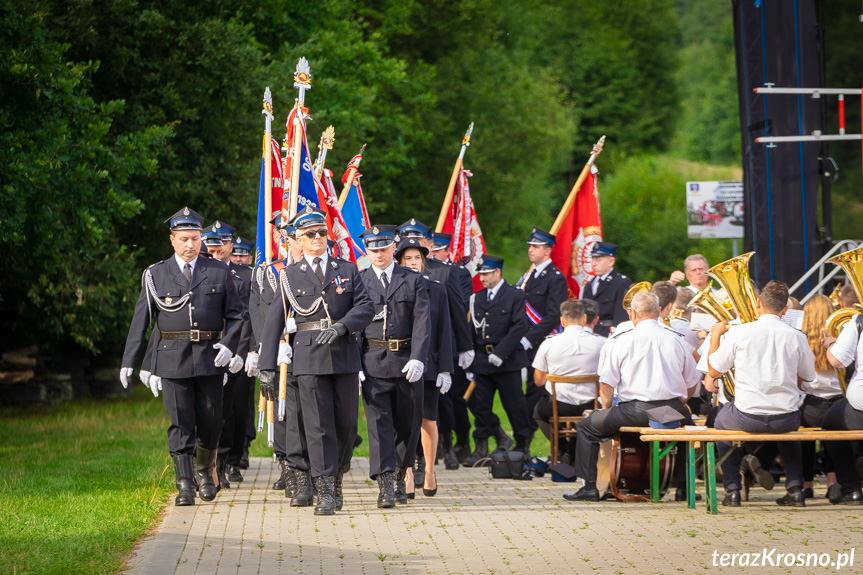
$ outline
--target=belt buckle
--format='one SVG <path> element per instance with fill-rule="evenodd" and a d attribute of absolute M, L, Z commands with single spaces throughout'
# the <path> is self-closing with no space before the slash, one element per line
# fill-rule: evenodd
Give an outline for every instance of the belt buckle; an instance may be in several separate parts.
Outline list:
<path fill-rule="evenodd" d="M 321 331 L 325 330 L 330 328 L 331 324 L 331 322 L 329 318 L 324 318 L 320 320 L 320 327 Z"/>
<path fill-rule="evenodd" d="M 488 355 L 489 353 L 489 355 L 493 353 L 493 346 L 492 344 L 488 344 L 486 345 L 485 346 L 485 350 Z"/>
<path fill-rule="evenodd" d="M 190 341 L 195 342 L 199 342 L 200 340 L 200 330 L 190 330 Z"/>
<path fill-rule="evenodd" d="M 389 340 L 388 341 L 388 351 L 395 352 L 399 351 L 399 340 L 391 339 Z"/>

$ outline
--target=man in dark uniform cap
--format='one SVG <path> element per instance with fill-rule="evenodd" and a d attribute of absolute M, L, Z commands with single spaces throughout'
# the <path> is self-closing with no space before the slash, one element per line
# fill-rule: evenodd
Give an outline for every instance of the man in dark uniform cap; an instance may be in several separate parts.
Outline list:
<path fill-rule="evenodd" d="M 231 261 L 236 264 L 244 265 L 253 267 L 254 259 L 254 244 L 248 240 L 238 236 L 233 245 L 233 248 L 231 252 Z"/>
<path fill-rule="evenodd" d="M 527 355 L 520 342 L 527 332 L 527 322 L 524 293 L 520 289 L 509 285 L 501 278 L 504 259 L 484 254 L 478 273 L 485 288 L 472 296 L 470 314 L 473 326 L 476 354 L 470 369 L 474 374 L 476 386 L 474 393 L 475 434 L 475 450 L 467 460 L 465 465 L 472 465 L 488 456 L 488 439 L 495 432 L 495 418 L 492 410 L 495 392 L 499 392 L 501 401 L 509 419 L 516 439 L 516 449 L 524 450 L 531 433 L 525 399 L 522 389 L 521 369 L 527 366 Z"/>
<path fill-rule="evenodd" d="M 596 301 L 599 306 L 599 321 L 594 331 L 599 335 L 607 337 L 613 327 L 628 319 L 628 313 L 623 308 L 623 298 L 632 281 L 627 277 L 616 272 L 613 268 L 616 258 L 617 245 L 604 242 L 596 242 L 593 246 L 591 253 L 591 264 L 594 277 L 582 288 L 581 297 Z"/>
<path fill-rule="evenodd" d="M 527 242 L 529 259 L 534 267 L 526 274 L 519 286 L 525 293 L 528 325 L 528 332 L 521 340 L 521 344 L 528 354 L 529 365 L 527 371 L 526 389 L 525 394 L 528 413 L 533 414 L 536 405 L 545 393 L 545 389 L 534 384 L 532 364 L 541 343 L 552 333 L 557 333 L 560 326 L 560 305 L 567 299 L 568 287 L 565 277 L 554 265 L 551 260 L 551 253 L 556 241 L 556 236 L 539 228 L 534 227 Z M 532 416 L 529 420 L 532 434 L 538 429 L 537 423 Z"/>
<path fill-rule="evenodd" d="M 374 303 L 375 315 L 363 332 L 362 353 L 363 365 L 362 392 L 368 423 L 370 450 L 370 477 L 378 482 L 380 492 L 377 503 L 379 508 L 390 508 L 407 502 L 405 481 L 406 471 L 414 464 L 419 433 L 415 433 L 422 419 L 423 379 L 430 341 L 430 319 L 429 298 L 424 278 L 421 274 L 394 264 L 396 226 L 382 225 L 365 230 L 361 235 L 372 265 L 360 273 Z"/>
<path fill-rule="evenodd" d="M 277 355 L 281 355 L 279 341 L 283 339 L 288 311 L 295 313 L 297 331 L 293 338 L 293 373 L 298 379 L 301 408 L 308 446 L 312 474 L 318 493 L 317 515 L 332 515 L 340 507 L 342 470 L 350 461 L 357 429 L 358 405 L 358 374 L 361 369 L 359 334 L 374 317 L 374 306 L 355 264 L 327 256 L 327 222 L 323 212 L 306 206 L 292 221 L 303 247 L 303 259 L 288 266 L 280 276 L 274 300 L 267 313 L 260 355 L 260 379 L 263 392 L 274 400 L 278 384 L 276 373 Z"/>
<path fill-rule="evenodd" d="M 151 266 L 144 272 L 141 291 L 127 338 L 120 375 L 121 382 L 126 386 L 145 344 L 145 335 L 151 319 L 155 313 L 155 352 L 150 371 L 161 379 L 164 405 L 172 423 L 168 429 L 169 448 L 174 461 L 178 493 L 176 505 L 195 505 L 192 458 L 198 448 L 195 469 L 200 497 L 208 502 L 216 497 L 216 488 L 212 477 L 221 427 L 223 377 L 239 344 L 244 309 L 229 271 L 223 264 L 199 256 L 201 240 L 202 218 L 186 206 L 166 221 L 171 230 L 170 237 L 175 256 Z"/>

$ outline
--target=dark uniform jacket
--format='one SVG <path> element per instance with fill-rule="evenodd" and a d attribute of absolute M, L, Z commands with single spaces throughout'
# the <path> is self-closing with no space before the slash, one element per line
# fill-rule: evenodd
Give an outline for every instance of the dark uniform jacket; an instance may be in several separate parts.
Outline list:
<path fill-rule="evenodd" d="M 426 368 L 424 376 L 425 380 L 435 381 L 439 373 L 452 373 L 454 369 L 454 352 L 452 346 L 453 342 L 446 289 L 442 284 L 426 276 L 430 305 L 431 327 L 428 359 L 425 364 Z"/>
<path fill-rule="evenodd" d="M 629 319 L 627 312 L 622 308 L 623 298 L 632 281 L 627 277 L 612 270 L 605 279 L 600 282 L 597 292 L 594 296 L 590 282 L 585 287 L 584 298 L 592 299 L 599 304 L 599 321 L 594 331 L 598 334 L 605 337 L 609 336 L 609 328 Z"/>
<path fill-rule="evenodd" d="M 488 302 L 488 289 L 483 289 L 475 294 L 471 310 L 474 327 L 475 357 L 468 371 L 483 374 L 489 374 L 519 370 L 528 365 L 528 357 L 520 342 L 527 332 L 527 320 L 525 308 L 525 296 L 522 290 L 508 284 L 504 280 L 492 302 Z M 504 360 L 502 365 L 498 367 L 491 365 L 487 359 L 491 352 Z"/>
<path fill-rule="evenodd" d="M 263 335 L 263 330 L 268 310 L 274 299 L 278 285 L 278 274 L 285 265 L 285 260 L 273 262 L 270 266 L 263 264 L 256 266 L 252 272 L 251 277 L 249 304 L 249 311 L 254 340 L 256 344 L 255 350 L 259 351 Z"/>
<path fill-rule="evenodd" d="M 467 316 L 467 306 L 465 302 L 469 299 L 470 292 L 464 294 L 458 274 L 460 272 L 454 272 L 455 266 L 429 258 L 426 261 L 428 276 L 446 286 L 451 322 L 455 340 L 454 345 L 456 353 L 472 350 L 472 340 L 470 332 L 470 327 L 466 320 Z"/>
<path fill-rule="evenodd" d="M 528 331 L 526 337 L 535 351 L 549 334 L 560 326 L 560 304 L 567 299 L 568 287 L 565 277 L 553 264 L 549 263 L 535 279 L 533 271 L 530 272 L 524 286 L 526 300 L 543 319 L 535 325 L 528 319 Z"/>
<path fill-rule="evenodd" d="M 291 264 L 282 271 L 290 285 L 298 306 L 308 309 L 322 295 L 333 323 L 340 322 L 347 327 L 348 333 L 329 345 L 318 344 L 315 340 L 321 331 L 298 331 L 293 337 L 293 374 L 298 375 L 323 375 L 359 372 L 362 368 L 360 358 L 359 334 L 371 320 L 374 314 L 374 305 L 354 263 L 330 257 L 327 262 L 323 286 L 305 258 Z M 291 304 L 286 295 L 283 299 L 280 279 L 273 301 L 268 310 L 263 330 L 259 366 L 260 370 L 276 370 L 278 345 L 285 327 L 286 305 L 289 310 Z M 296 313 L 295 318 L 297 325 L 328 318 L 325 308 L 322 304 L 313 314 L 306 316 Z"/>
<path fill-rule="evenodd" d="M 466 310 L 469 305 L 470 296 L 473 294 L 473 278 L 469 270 L 465 266 L 446 261 L 445 265 L 449 266 L 451 270 L 451 274 L 455 275 L 461 288 L 464 303 Z"/>
<path fill-rule="evenodd" d="M 150 266 L 145 273 L 141 291 L 127 338 L 122 364 L 126 367 L 135 367 L 141 355 L 152 312 L 155 316 L 154 333 L 151 340 L 155 353 L 148 370 L 161 377 L 175 379 L 225 374 L 227 367 L 215 368 L 214 361 L 218 352 L 212 348 L 214 344 L 221 343 L 234 353 L 239 347 L 244 309 L 229 268 L 222 263 L 199 257 L 196 261 L 190 287 L 173 256 Z M 188 340 L 163 340 L 161 331 L 181 332 L 191 330 L 221 332 L 221 338 L 195 342 Z M 189 293 L 191 298 L 176 312 L 166 312 L 157 306 L 146 280 L 147 271 L 152 279 L 158 301 L 170 305 Z"/>
<path fill-rule="evenodd" d="M 409 360 L 417 360 L 425 364 L 428 358 L 431 326 L 428 290 L 423 276 L 416 272 L 395 264 L 387 291 L 371 266 L 359 273 L 374 303 L 375 318 L 365 327 L 363 334 L 363 371 L 368 375 L 378 378 L 405 378 L 402 370 Z M 399 347 L 398 351 L 369 347 L 368 339 L 385 340 L 399 340 L 410 339 L 410 346 Z"/>
<path fill-rule="evenodd" d="M 246 355 L 250 349 L 255 349 L 254 338 L 250 317 L 249 310 L 251 275 L 252 271 L 251 267 L 245 265 L 229 262 L 229 267 L 242 303 L 244 307 L 244 317 L 238 349 L 233 351 L 245 360 Z"/>

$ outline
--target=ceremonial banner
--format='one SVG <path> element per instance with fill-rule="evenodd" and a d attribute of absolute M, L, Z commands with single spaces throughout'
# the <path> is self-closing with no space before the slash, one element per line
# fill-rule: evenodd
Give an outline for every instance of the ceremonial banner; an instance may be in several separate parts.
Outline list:
<path fill-rule="evenodd" d="M 332 182 L 332 171 L 325 168 L 322 173 L 322 178 L 320 194 L 324 197 L 324 203 L 327 213 L 327 223 L 329 231 L 329 238 L 333 243 L 331 254 L 336 257 L 357 263 L 357 252 L 366 255 L 357 246 L 349 231 L 341 211 L 338 206 L 338 198 Z"/>
<path fill-rule="evenodd" d="M 360 235 L 364 230 L 370 228 L 370 222 L 360 182 L 361 174 L 356 172 L 351 186 L 345 199 L 341 212 L 350 235 L 354 244 L 358 264 L 361 269 L 367 268 L 369 264 Z M 348 171 L 342 176 L 342 182 L 346 183 L 353 159 L 349 164 Z"/>
<path fill-rule="evenodd" d="M 297 210 L 301 210 L 305 207 L 309 206 L 326 211 L 326 205 L 319 185 L 315 184 L 314 168 L 311 162 L 305 124 L 306 111 L 304 108 L 294 107 L 289 114 L 286 125 L 287 134 L 284 146 L 289 150 L 293 150 L 294 144 L 294 138 L 301 137 L 299 181 L 298 189 Z M 290 181 L 284 187 L 282 206 L 286 214 L 290 214 Z M 282 168 L 284 174 L 291 174 L 292 160 L 290 153 L 284 160 Z M 293 133 L 292 126 L 295 116 L 298 118 L 297 133 Z M 274 190 L 273 197 L 278 197 Z"/>
<path fill-rule="evenodd" d="M 462 264 L 471 272 L 473 279 L 474 292 L 479 291 L 482 287 L 477 270 L 486 249 L 469 189 L 468 180 L 473 174 L 469 170 L 461 169 L 459 173 L 451 206 L 445 217 L 441 231 L 452 234 L 450 253 L 452 262 Z"/>
<path fill-rule="evenodd" d="M 271 239 L 266 237 L 267 222 L 273 218 L 273 213 L 281 211 L 284 192 L 284 175 L 280 152 L 276 142 L 271 139 L 272 169 L 272 198 L 270 207 L 265 205 L 265 159 L 262 158 L 260 178 L 258 210 L 257 219 L 255 257 L 255 266 L 265 262 L 266 254 L 266 241 L 272 242 L 272 253 L 275 259 L 281 259 L 285 257 L 285 249 L 282 241 L 277 241 L 280 232 L 274 228 Z"/>
<path fill-rule="evenodd" d="M 556 234 L 556 243 L 552 251 L 551 258 L 553 263 L 567 279 L 570 299 L 579 296 L 581 287 L 593 277 L 589 254 L 595 242 L 602 240 L 602 228 L 599 198 L 596 179 L 596 168 L 592 166 L 576 196 L 574 203 L 564 218 L 561 226 Z"/>

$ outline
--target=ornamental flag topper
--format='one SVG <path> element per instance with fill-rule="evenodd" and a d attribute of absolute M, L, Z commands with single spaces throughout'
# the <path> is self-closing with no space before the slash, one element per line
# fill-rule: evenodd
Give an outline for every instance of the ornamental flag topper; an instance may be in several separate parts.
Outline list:
<path fill-rule="evenodd" d="M 300 103 L 304 103 L 304 92 L 311 89 L 311 77 L 309 64 L 305 57 L 301 57 L 297 64 L 294 79 L 294 87 L 300 90 L 298 100 Z"/>

